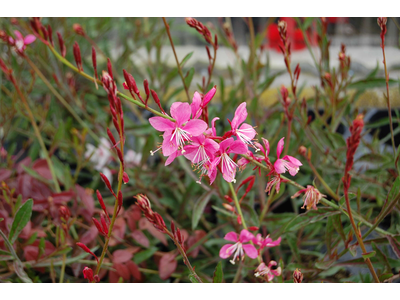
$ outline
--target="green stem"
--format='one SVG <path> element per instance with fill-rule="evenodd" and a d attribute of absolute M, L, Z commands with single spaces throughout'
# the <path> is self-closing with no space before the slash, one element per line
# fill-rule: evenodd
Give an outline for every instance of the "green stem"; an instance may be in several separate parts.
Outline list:
<path fill-rule="evenodd" d="M 14 77 L 10 75 L 10 80 L 11 80 L 26 109 L 28 113 L 30 120 L 36 136 L 40 145 L 48 165 L 50 172 L 52 176 L 55 189 L 57 193 L 60 193 L 61 191 L 55 172 L 51 159 L 45 145 L 33 114 L 30 108 L 27 100 L 20 89 Z"/>
<path fill-rule="evenodd" d="M 168 23 L 166 21 L 165 17 L 162 17 L 170 43 L 173 51 L 177 66 L 178 72 L 180 76 L 186 93 L 189 102 L 190 104 L 190 98 L 188 88 L 186 85 L 184 76 L 183 75 L 181 67 L 178 59 L 174 45 L 171 34 L 170 32 Z"/>
<path fill-rule="evenodd" d="M 308 162 L 310 167 L 314 173 L 326 190 L 330 196 L 336 200 L 337 201 L 339 201 L 340 198 L 337 195 L 329 186 L 318 172 L 311 162 L 311 161 L 307 159 L 307 163 Z"/>
<path fill-rule="evenodd" d="M 275 194 L 275 186 L 274 186 L 271 191 L 268 199 L 267 202 L 262 211 L 259 219 L 260 225 L 263 220 L 266 213 L 267 213 L 270 206 L 272 202 L 274 194 Z"/>
<path fill-rule="evenodd" d="M 228 183 L 233 196 L 235 205 L 239 215 L 241 219 L 242 224 L 245 230 L 246 229 L 247 231 L 247 226 L 244 218 L 243 215 L 238 199 L 232 183 L 230 182 Z"/>

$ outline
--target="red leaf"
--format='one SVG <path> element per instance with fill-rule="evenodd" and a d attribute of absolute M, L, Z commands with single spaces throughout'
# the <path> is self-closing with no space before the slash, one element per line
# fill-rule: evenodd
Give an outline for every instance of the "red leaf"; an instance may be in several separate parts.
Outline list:
<path fill-rule="evenodd" d="M 110 246 L 114 246 L 120 243 L 124 238 L 126 230 L 126 224 L 125 220 L 121 217 L 118 217 L 115 222 L 113 230 L 113 235 L 116 237 L 112 237 L 110 240 L 109 244 Z"/>
<path fill-rule="evenodd" d="M 52 176 L 46 160 L 47 159 L 39 159 L 37 160 L 36 160 L 32 167 L 32 169 L 36 171 L 39 175 L 48 180 L 52 180 Z"/>
<path fill-rule="evenodd" d="M 389 242 L 389 243 L 391 246 L 397 257 L 400 259 L 400 245 L 394 238 L 390 236 L 386 236 Z"/>
<path fill-rule="evenodd" d="M 136 280 L 141 281 L 142 277 L 138 267 L 133 261 L 130 261 L 126 263 L 126 265 L 128 268 L 131 274 Z"/>
<path fill-rule="evenodd" d="M 12 171 L 10 170 L 4 169 L 0 169 L 0 182 L 3 181 L 4 181 L 9 178 L 12 173 Z"/>
<path fill-rule="evenodd" d="M 122 264 L 117 263 L 112 266 L 116 269 L 118 275 L 124 279 L 125 281 L 129 281 L 130 279 L 130 272 L 127 266 L 123 264 Z"/>
<path fill-rule="evenodd" d="M 123 249 L 121 250 L 117 250 L 113 252 L 113 263 L 118 264 L 127 262 L 131 260 L 133 256 L 132 251 L 126 250 L 127 249 Z"/>
<path fill-rule="evenodd" d="M 18 174 L 20 174 L 24 172 L 24 170 L 22 166 L 22 165 L 27 166 L 29 166 L 31 162 L 31 158 L 30 157 L 26 157 L 26 158 L 22 160 L 17 164 L 16 169 Z"/>
<path fill-rule="evenodd" d="M 150 243 L 148 239 L 142 231 L 138 230 L 134 230 L 131 234 L 132 238 L 138 243 L 147 248 L 150 246 Z"/>
<path fill-rule="evenodd" d="M 160 278 L 164 280 L 170 277 L 172 273 L 176 270 L 177 266 L 177 262 L 175 259 L 175 255 L 171 254 L 172 253 L 168 253 L 164 255 L 163 256 L 160 261 L 159 266 L 159 274 Z"/>
<path fill-rule="evenodd" d="M 78 197 L 79 197 L 86 208 L 89 214 L 88 218 L 89 217 L 90 219 L 93 215 L 95 207 L 94 199 L 92 195 L 92 191 L 89 189 L 85 189 L 82 187 L 78 185 L 75 185 Z"/>
<path fill-rule="evenodd" d="M 139 222 L 139 228 L 142 229 L 147 229 L 151 235 L 160 240 L 163 244 L 167 246 L 168 244 L 167 240 L 164 234 L 157 230 L 146 218 L 142 218 Z"/>

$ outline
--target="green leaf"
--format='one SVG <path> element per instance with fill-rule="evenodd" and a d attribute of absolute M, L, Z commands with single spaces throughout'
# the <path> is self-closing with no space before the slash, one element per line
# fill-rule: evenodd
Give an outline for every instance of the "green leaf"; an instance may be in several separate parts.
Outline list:
<path fill-rule="evenodd" d="M 188 72 L 184 80 L 186 88 L 189 88 L 195 72 L 195 70 L 193 66 Z"/>
<path fill-rule="evenodd" d="M 235 215 L 231 212 L 229 212 L 226 210 L 213 205 L 211 207 L 216 211 L 229 217 L 235 217 Z"/>
<path fill-rule="evenodd" d="M 194 52 L 193 50 L 192 52 L 191 52 L 184 57 L 180 64 L 181 69 L 182 68 L 186 62 L 190 59 Z"/>
<path fill-rule="evenodd" d="M 299 248 L 298 250 L 297 241 L 297 237 L 293 233 L 289 233 L 286 237 L 286 239 L 293 255 L 295 259 L 295 261 L 299 263 L 301 262 L 300 257 Z"/>
<path fill-rule="evenodd" d="M 217 265 L 216 270 L 215 268 L 213 279 L 213 283 L 222 283 L 223 281 L 223 276 L 222 261 L 220 261 Z"/>
<path fill-rule="evenodd" d="M 32 199 L 28 199 L 19 209 L 16 214 L 10 230 L 9 237 L 10 243 L 13 244 L 23 229 L 27 224 L 29 221 L 31 217 L 33 204 L 33 200 Z"/>
<path fill-rule="evenodd" d="M 152 247 L 150 248 L 135 254 L 134 258 L 134 262 L 137 264 L 139 264 L 144 261 L 150 258 L 158 249 L 157 247 Z"/>
<path fill-rule="evenodd" d="M 11 257 L 12 254 L 10 252 L 6 251 L 0 249 L 0 255 L 10 255 Z"/>
<path fill-rule="evenodd" d="M 203 195 L 198 199 L 194 205 L 192 213 L 192 229 L 194 230 L 197 226 L 203 212 L 213 192 L 212 190 Z"/>
<path fill-rule="evenodd" d="M 329 209 L 331 208 L 321 208 L 317 210 L 311 210 L 303 214 L 301 214 L 292 219 L 287 225 L 284 230 L 284 232 L 293 231 L 295 231 L 303 227 L 308 225 L 322 220 L 327 217 L 335 215 L 340 214 L 340 211 Z"/>
<path fill-rule="evenodd" d="M 241 205 L 244 210 L 249 212 L 250 214 L 250 220 L 253 225 L 257 227 L 260 227 L 259 219 L 254 209 L 248 204 L 243 202 Z"/>
<path fill-rule="evenodd" d="M 362 256 L 364 259 L 365 260 L 369 258 L 374 257 L 376 255 L 376 251 L 370 251 L 372 252 L 362 253 Z"/>
<path fill-rule="evenodd" d="M 339 201 L 339 206 L 341 207 L 346 205 L 345 196 L 342 196 Z M 350 201 L 355 198 L 356 198 L 356 194 L 352 193 L 348 193 L 349 201 Z"/>
<path fill-rule="evenodd" d="M 360 90 L 376 88 L 381 88 L 386 87 L 386 79 L 384 78 L 367 78 L 367 79 L 356 81 L 349 84 L 348 87 L 350 89 L 355 89 Z M 392 85 L 396 84 L 397 82 L 396 80 L 390 79 L 389 82 L 389 86 Z"/>
<path fill-rule="evenodd" d="M 0 218 L 0 222 L 2 222 L 4 219 L 5 218 Z"/>
<path fill-rule="evenodd" d="M 44 254 L 45 250 L 45 239 L 42 237 L 39 242 L 39 248 L 38 259 Z"/>

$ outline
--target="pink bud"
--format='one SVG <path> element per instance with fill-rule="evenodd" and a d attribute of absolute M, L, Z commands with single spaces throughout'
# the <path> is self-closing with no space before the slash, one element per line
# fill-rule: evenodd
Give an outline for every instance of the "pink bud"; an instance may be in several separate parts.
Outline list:
<path fill-rule="evenodd" d="M 123 180 L 124 184 L 128 183 L 129 181 L 129 177 L 127 173 L 125 171 L 123 174 Z"/>

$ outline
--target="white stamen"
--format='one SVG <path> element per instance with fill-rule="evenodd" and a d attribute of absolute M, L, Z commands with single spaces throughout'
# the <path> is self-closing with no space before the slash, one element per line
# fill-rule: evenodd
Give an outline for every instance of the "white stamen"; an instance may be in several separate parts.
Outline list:
<path fill-rule="evenodd" d="M 163 147 L 161 146 L 154 151 L 150 150 L 150 152 L 151 156 L 155 156 L 153 155 Z"/>
<path fill-rule="evenodd" d="M 254 128 L 247 128 L 245 129 L 237 129 L 236 132 L 237 137 L 244 143 L 249 145 L 254 148 L 255 148 L 255 152 L 261 151 L 260 150 L 260 149 L 256 147 L 254 143 L 252 141 L 245 133 L 251 133 L 253 129 Z"/>

